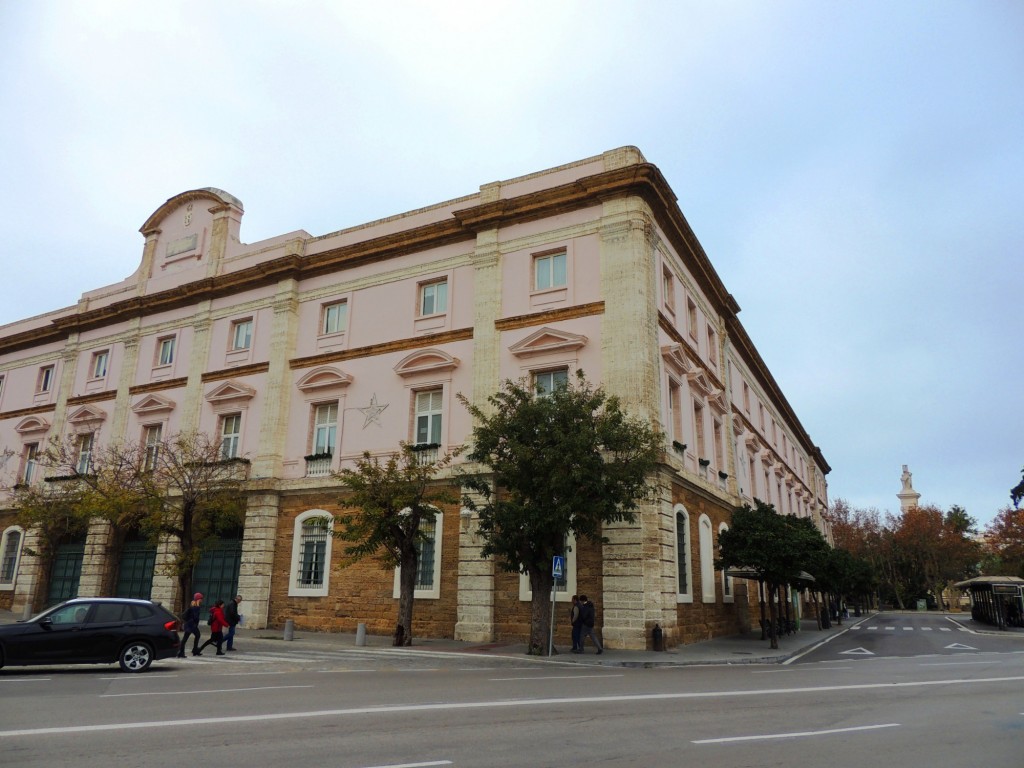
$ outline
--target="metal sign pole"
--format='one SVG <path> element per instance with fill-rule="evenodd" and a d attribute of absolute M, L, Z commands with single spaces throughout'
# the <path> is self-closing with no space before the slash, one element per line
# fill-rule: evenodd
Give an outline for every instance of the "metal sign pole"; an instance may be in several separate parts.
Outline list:
<path fill-rule="evenodd" d="M 564 573 L 564 558 L 557 555 L 553 557 L 552 566 L 552 577 L 553 581 L 551 593 L 551 611 L 549 629 L 549 636 L 548 655 L 550 658 L 553 654 L 553 640 L 555 616 L 555 609 L 558 587 L 558 580 L 561 579 Z"/>

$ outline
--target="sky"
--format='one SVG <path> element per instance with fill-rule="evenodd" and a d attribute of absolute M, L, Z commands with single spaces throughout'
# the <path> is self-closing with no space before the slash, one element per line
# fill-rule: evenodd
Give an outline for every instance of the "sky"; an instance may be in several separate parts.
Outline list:
<path fill-rule="evenodd" d="M 0 325 L 75 304 L 83 292 L 121 281 L 138 267 L 144 242 L 137 229 L 168 197 L 206 185 L 224 189 L 245 202 L 242 240 L 252 242 L 299 229 L 318 235 L 475 192 L 481 184 L 538 171 L 632 144 L 661 170 L 724 283 L 742 307 L 740 319 L 806 429 L 831 466 L 828 493 L 857 507 L 897 512 L 902 464 L 908 464 L 923 504 L 964 507 L 982 526 L 1007 504 L 1024 465 L 1021 361 L 1024 285 L 1024 7 L 1018 0 L 807 2 L 572 2 L 304 2 L 300 0 L 142 3 L 95 0 L 0 0 Z"/>

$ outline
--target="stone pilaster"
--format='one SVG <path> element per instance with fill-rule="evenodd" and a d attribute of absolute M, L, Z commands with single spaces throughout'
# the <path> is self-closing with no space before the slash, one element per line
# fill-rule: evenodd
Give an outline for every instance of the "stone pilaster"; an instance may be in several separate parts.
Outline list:
<path fill-rule="evenodd" d="M 89 524 L 84 547 L 84 552 L 77 596 L 86 597 L 104 596 L 104 587 L 105 577 L 111 565 L 109 559 L 112 534 L 111 524 L 107 520 L 97 519 L 92 519 Z"/>
<path fill-rule="evenodd" d="M 495 325 L 501 314 L 501 257 L 498 240 L 498 229 L 493 229 L 478 233 L 476 247 L 473 255 L 474 271 L 474 285 L 473 389 L 472 402 L 483 409 L 487 407 L 486 398 L 498 390 L 500 379 L 500 360 L 501 336 Z"/>
<path fill-rule="evenodd" d="M 483 541 L 477 533 L 477 518 L 464 508 L 460 514 L 459 561 L 457 619 L 455 630 L 455 639 L 470 642 L 489 642 L 494 640 L 494 584 L 495 568 L 493 559 L 481 556 Z M 483 499 L 476 497 L 475 502 L 483 504 Z"/>
<path fill-rule="evenodd" d="M 130 436 L 125 433 L 131 403 L 130 388 L 134 382 L 137 371 L 140 342 L 138 335 L 139 320 L 134 320 L 134 334 L 123 341 L 123 363 L 120 368 L 117 386 L 117 390 L 111 422 L 111 430 L 110 434 L 113 441 L 130 441 L 139 439 L 139 436 Z"/>
<path fill-rule="evenodd" d="M 151 599 L 164 605 L 174 612 L 182 604 L 178 602 L 178 582 L 174 566 L 180 547 L 176 540 L 163 536 L 158 543 L 153 575 Z"/>
<path fill-rule="evenodd" d="M 264 406 L 262 411 L 257 455 L 251 467 L 251 478 L 281 477 L 284 446 L 292 389 L 292 372 L 288 364 L 289 357 L 295 348 L 298 329 L 298 282 L 290 277 L 278 284 L 273 304 L 273 315 L 269 356 L 269 368 L 265 381 L 263 394 Z"/>
<path fill-rule="evenodd" d="M 211 302 L 207 300 L 200 303 L 196 310 L 193 326 L 193 336 L 189 359 L 188 378 L 181 414 L 179 433 L 191 433 L 199 429 L 203 398 L 202 374 L 206 371 L 209 357 L 212 321 L 209 314 Z"/>
<path fill-rule="evenodd" d="M 275 544 L 278 521 L 280 497 L 276 492 L 262 491 L 250 494 L 247 507 L 239 577 L 238 592 L 245 600 L 243 613 L 246 617 L 246 627 L 256 629 L 266 628 L 268 619 Z"/>
<path fill-rule="evenodd" d="M 627 413 L 652 423 L 659 422 L 660 384 L 660 363 L 657 320 L 657 301 L 652 214 L 646 203 L 639 198 L 627 198 L 604 202 L 600 231 L 601 293 L 606 298 L 602 326 L 602 382 L 609 393 L 617 395 Z M 674 613 L 666 611 L 667 582 L 664 547 L 667 528 L 663 498 L 642 504 L 634 522 L 605 525 L 602 636 L 609 648 L 646 648 L 649 629 L 656 620 L 672 636 Z"/>
<path fill-rule="evenodd" d="M 12 612 L 19 618 L 28 613 L 37 613 L 43 606 L 46 597 L 40 594 L 43 574 L 40 556 L 30 554 L 30 552 L 41 552 L 42 541 L 37 528 L 25 531 L 12 605 Z"/>

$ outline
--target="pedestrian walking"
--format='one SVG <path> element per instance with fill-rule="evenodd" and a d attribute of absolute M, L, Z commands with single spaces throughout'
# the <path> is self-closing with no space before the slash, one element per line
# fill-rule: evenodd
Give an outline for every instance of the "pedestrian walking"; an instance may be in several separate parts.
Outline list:
<path fill-rule="evenodd" d="M 226 655 L 222 649 L 223 639 L 223 630 L 228 626 L 223 611 L 224 600 L 217 600 L 214 605 L 210 610 L 209 620 L 209 624 L 211 628 L 211 637 L 199 647 L 198 652 L 194 651 L 194 655 L 201 655 L 202 650 L 212 643 L 216 645 L 216 655 Z"/>
<path fill-rule="evenodd" d="M 228 625 L 225 640 L 226 651 L 234 651 L 234 638 L 237 625 L 241 622 L 241 615 L 239 612 L 238 607 L 243 598 L 237 594 L 233 599 L 226 604 L 224 610 L 224 614 Z"/>
<path fill-rule="evenodd" d="M 579 597 L 574 594 L 571 599 L 570 617 L 572 637 L 572 653 L 580 653 L 582 649 L 582 644 L 580 638 L 582 626 L 580 619 L 580 610 Z"/>
<path fill-rule="evenodd" d="M 185 650 L 189 637 L 193 638 L 192 655 L 199 655 L 199 642 L 201 638 L 200 625 L 203 594 L 196 592 L 189 606 L 182 615 L 182 623 L 183 635 L 177 658 L 185 658 Z"/>
<path fill-rule="evenodd" d="M 588 636 L 593 642 L 597 649 L 596 653 L 599 655 L 603 653 L 603 648 L 594 631 L 594 627 L 596 622 L 596 610 L 594 604 L 589 601 L 586 595 L 581 594 L 579 597 L 581 630 L 578 653 L 584 653 L 584 642 Z"/>

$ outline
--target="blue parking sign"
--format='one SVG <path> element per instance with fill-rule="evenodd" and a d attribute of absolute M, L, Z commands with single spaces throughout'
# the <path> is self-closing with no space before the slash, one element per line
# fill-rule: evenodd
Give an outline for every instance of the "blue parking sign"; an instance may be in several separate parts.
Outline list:
<path fill-rule="evenodd" d="M 562 579 L 565 571 L 565 558 L 562 556 L 553 556 L 552 571 L 553 578 L 558 579 Z"/>

